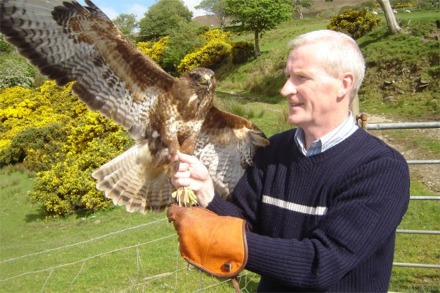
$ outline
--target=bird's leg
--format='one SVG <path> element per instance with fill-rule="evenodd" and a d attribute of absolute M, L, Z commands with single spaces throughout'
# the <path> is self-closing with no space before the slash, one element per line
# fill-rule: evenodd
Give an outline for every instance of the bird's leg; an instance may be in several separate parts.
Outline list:
<path fill-rule="evenodd" d="M 176 200 L 179 206 L 184 207 L 182 206 L 187 207 L 198 204 L 197 196 L 195 194 L 192 190 L 186 187 L 181 187 L 172 193 L 172 197 Z M 173 144 L 171 144 L 169 148 L 170 153 L 173 158 L 177 152 L 178 147 L 177 147 Z M 174 170 L 174 172 L 178 172 L 180 163 L 177 161 L 171 166 Z"/>

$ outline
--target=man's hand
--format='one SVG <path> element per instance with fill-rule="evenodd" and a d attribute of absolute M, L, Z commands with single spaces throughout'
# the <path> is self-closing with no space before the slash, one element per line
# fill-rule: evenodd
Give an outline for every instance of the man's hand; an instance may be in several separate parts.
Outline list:
<path fill-rule="evenodd" d="M 219 216 L 210 211 L 200 207 L 180 207 L 176 205 L 172 205 L 168 210 L 167 215 L 169 220 L 173 222 L 175 228 L 179 236 L 180 252 L 183 258 L 193 265 L 206 272 L 214 276 L 224 278 L 231 278 L 237 276 L 240 271 L 244 269 L 247 261 L 247 247 L 245 231 L 245 222 L 243 219 L 224 216 Z"/>
<path fill-rule="evenodd" d="M 171 175 L 170 173 L 171 182 L 176 189 L 183 187 L 185 187 L 193 191 L 196 195 L 199 203 L 202 207 L 206 207 L 211 202 L 214 197 L 214 185 L 206 167 L 196 157 L 177 152 L 176 156 L 171 158 L 171 164 L 177 167 L 175 168 L 171 168 Z"/>

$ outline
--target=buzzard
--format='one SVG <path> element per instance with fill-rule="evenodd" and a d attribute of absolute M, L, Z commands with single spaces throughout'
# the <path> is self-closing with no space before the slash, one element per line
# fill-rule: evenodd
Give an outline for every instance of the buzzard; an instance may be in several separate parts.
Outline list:
<path fill-rule="evenodd" d="M 263 133 L 251 122 L 241 117 L 217 109 L 213 104 L 216 81 L 213 70 L 202 68 L 195 69 L 176 78 L 167 73 L 130 43 L 103 12 L 89 0 L 85 0 L 86 6 L 75 1 L 47 0 L 0 0 L 0 31 L 6 36 L 6 40 L 17 47 L 18 52 L 25 57 L 45 75 L 56 81 L 59 86 L 74 81 L 73 90 L 90 109 L 97 111 L 124 127 L 136 142 L 133 147 L 97 169 L 92 175 L 97 181 L 97 187 L 117 205 L 125 205 L 128 212 L 138 211 L 144 213 L 151 209 L 162 209 L 170 203 L 173 189 L 168 176 L 170 165 L 169 156 L 179 151 L 196 156 L 206 165 L 213 180 L 217 192 L 226 198 L 248 166 L 252 164 L 252 158 L 257 148 L 266 146 L 268 142 Z"/>

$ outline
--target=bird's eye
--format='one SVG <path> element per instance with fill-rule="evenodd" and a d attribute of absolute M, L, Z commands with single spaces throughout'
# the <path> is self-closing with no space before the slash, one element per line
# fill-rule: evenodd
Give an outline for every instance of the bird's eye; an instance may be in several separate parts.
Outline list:
<path fill-rule="evenodd" d="M 188 75 L 192 78 L 191 79 L 195 80 L 199 80 L 200 79 L 200 75 L 196 73 L 191 73 Z"/>

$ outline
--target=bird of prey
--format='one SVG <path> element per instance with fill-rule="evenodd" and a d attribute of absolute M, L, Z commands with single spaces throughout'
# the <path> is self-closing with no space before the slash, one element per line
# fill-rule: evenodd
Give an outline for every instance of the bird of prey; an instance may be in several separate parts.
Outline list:
<path fill-rule="evenodd" d="M 142 214 L 152 209 L 161 209 L 170 204 L 173 188 L 169 180 L 170 156 L 179 151 L 197 156 L 207 167 L 218 193 L 226 198 L 243 173 L 245 168 L 252 164 L 252 158 L 258 148 L 266 146 L 268 142 L 263 133 L 251 122 L 241 117 L 217 109 L 213 104 L 216 81 L 213 70 L 202 68 L 195 69 L 176 78 L 167 73 L 126 39 L 113 23 L 98 7 L 88 0 L 82 5 L 75 1 L 49 0 L 0 0 L 0 30 L 5 36 L 7 41 L 16 46 L 18 53 L 24 56 L 44 74 L 61 86 L 74 81 L 73 92 L 91 109 L 99 112 L 123 126 L 136 143 L 128 150 L 96 170 L 92 175 L 97 181 L 97 187 L 117 205 L 125 205 L 128 212 L 139 210 Z"/>

